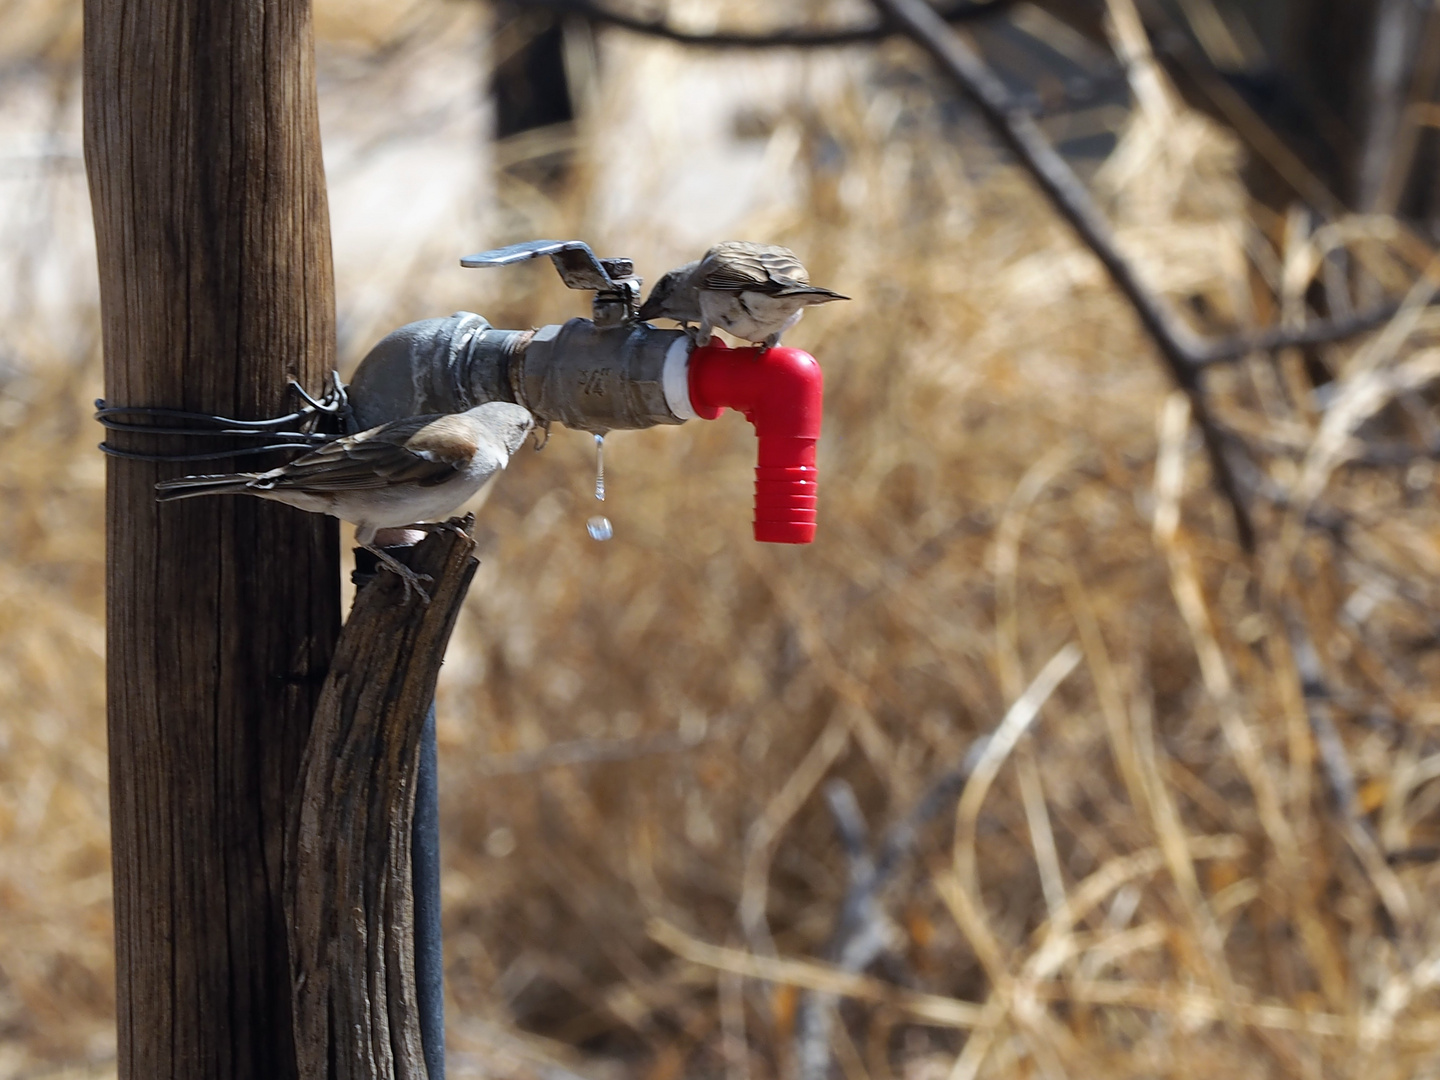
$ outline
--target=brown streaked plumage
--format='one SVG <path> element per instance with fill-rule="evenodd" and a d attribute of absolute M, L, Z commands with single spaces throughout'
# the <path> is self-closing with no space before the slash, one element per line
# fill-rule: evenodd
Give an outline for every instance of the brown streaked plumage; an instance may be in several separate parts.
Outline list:
<path fill-rule="evenodd" d="M 443 520 L 476 494 L 490 478 L 503 469 L 533 426 L 533 417 L 520 405 L 492 401 L 463 413 L 429 415 L 405 418 L 330 442 L 283 466 L 265 472 L 183 477 L 156 484 L 159 502 L 216 494 L 247 494 L 351 521 L 357 528 L 355 539 L 424 596 L 416 575 L 373 544 L 378 530 Z"/>
<path fill-rule="evenodd" d="M 849 298 L 842 294 L 810 284 L 807 270 L 789 248 L 730 240 L 713 246 L 702 259 L 663 274 L 638 312 L 642 319 L 665 317 L 685 324 L 699 323 L 696 344 L 708 344 L 715 326 L 751 342 L 763 342 L 768 347 L 778 344 L 782 333 L 799 321 L 805 307 Z"/>

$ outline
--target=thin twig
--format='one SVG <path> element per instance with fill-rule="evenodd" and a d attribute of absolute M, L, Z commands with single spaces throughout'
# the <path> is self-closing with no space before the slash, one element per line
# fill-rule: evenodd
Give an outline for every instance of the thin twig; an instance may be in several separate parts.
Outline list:
<path fill-rule="evenodd" d="M 835 931 L 825 956 L 840 970 L 860 973 L 883 952 L 889 934 L 875 899 L 879 888 L 875 863 L 869 851 L 868 830 L 851 786 L 839 778 L 828 783 L 824 793 L 835 821 L 837 834 L 848 859 L 849 883 Z M 800 1080 L 825 1080 L 830 1070 L 832 1032 L 838 998 L 835 993 L 812 991 L 806 994 L 797 1017 L 795 1043 Z"/>
<path fill-rule="evenodd" d="M 908 990 L 876 978 L 838 971 L 834 967 L 812 961 L 765 956 L 710 944 L 695 938 L 662 919 L 653 916 L 647 923 L 647 933 L 654 941 L 686 961 L 711 968 L 733 972 L 746 978 L 820 991 L 884 1006 L 916 1023 L 965 1030 L 973 1027 L 981 1020 L 982 1007 L 971 1002 Z"/>
<path fill-rule="evenodd" d="M 1318 752 L 1318 760 L 1325 773 L 1335 807 L 1341 819 L 1346 840 L 1366 873 L 1395 925 L 1404 933 L 1414 930 L 1413 908 L 1402 883 L 1386 861 L 1380 840 L 1361 808 L 1353 767 L 1331 712 L 1332 697 L 1315 647 L 1301 618 L 1293 611 L 1286 609 L 1283 614 L 1308 716 Z"/>
<path fill-rule="evenodd" d="M 689 32 L 675 28 L 662 18 L 647 18 L 617 10 L 595 0 L 531 0 L 530 6 L 581 17 L 597 23 L 690 46 L 710 48 L 774 48 L 829 47 L 878 42 L 900 31 L 883 20 L 859 26 L 830 29 L 790 28 L 767 33 L 743 32 Z M 993 17 L 1012 5 L 1016 0 L 991 0 L 979 3 L 951 0 L 933 10 L 941 20 L 956 22 L 981 20 Z"/>
<path fill-rule="evenodd" d="M 1410 445 L 1398 443 L 1367 444 L 1365 449 L 1348 458 L 1342 465 L 1358 468 L 1388 469 L 1420 462 L 1440 460 L 1440 443 L 1430 442 L 1423 445 Z"/>
<path fill-rule="evenodd" d="M 1082 656 L 1080 648 L 1071 642 L 1054 654 L 1022 694 L 1014 702 L 979 752 L 966 780 L 956 812 L 956 828 L 953 847 L 956 872 L 964 886 L 978 894 L 976 843 L 976 833 L 981 807 L 1002 766 L 1019 741 L 1039 715 L 1046 702 L 1079 663 Z"/>
<path fill-rule="evenodd" d="M 882 954 L 889 940 L 888 927 L 879 905 L 879 896 L 914 849 L 921 829 L 953 805 L 989 739 L 981 738 L 973 745 L 961 763 L 935 780 L 907 815 L 889 828 L 872 853 L 868 841 L 868 830 L 851 786 L 843 780 L 833 780 L 824 789 L 849 866 L 849 883 L 835 928 L 824 956 L 840 970 L 860 974 Z M 823 1080 L 829 1073 L 831 1032 L 838 998 L 835 993 L 811 991 L 802 1002 L 796 1026 L 796 1051 L 800 1080 Z"/>
<path fill-rule="evenodd" d="M 1315 320 L 1295 328 L 1278 327 L 1211 340 L 1196 340 L 1188 345 L 1188 363 L 1201 367 L 1237 361 L 1249 355 L 1297 347 L 1308 347 L 1339 342 L 1379 328 L 1393 318 L 1400 308 L 1399 303 L 1386 303 L 1349 316 Z"/>
<path fill-rule="evenodd" d="M 769 800 L 764 811 L 747 830 L 740 900 L 737 906 L 737 919 L 752 948 L 774 951 L 766 915 L 766 902 L 770 862 L 780 835 L 850 742 L 854 711 L 841 708 L 835 713 L 776 795 Z"/>
<path fill-rule="evenodd" d="M 1222 431 L 1209 412 L 1200 381 L 1202 344 L 1189 329 L 1177 321 L 1162 299 L 1145 285 L 1134 266 L 1121 254 L 1109 226 L 1093 198 L 1060 154 L 1052 147 L 1030 114 L 1020 108 L 1001 80 L 988 67 L 977 53 L 921 0 L 874 0 L 877 7 L 929 53 L 972 102 L 995 132 L 1105 268 L 1114 283 L 1131 304 L 1173 378 L 1190 400 L 1193 419 L 1201 430 L 1217 484 L 1231 505 L 1240 544 L 1247 550 L 1254 549 L 1254 529 L 1247 504 L 1225 453 Z"/>
<path fill-rule="evenodd" d="M 848 859 L 852 890 L 862 880 L 874 877 L 874 867 L 869 852 L 868 827 L 851 786 L 842 779 L 836 779 L 825 785 L 824 794 L 835 822 L 837 835 Z"/>
<path fill-rule="evenodd" d="M 746 977 L 803 988 L 818 989 L 890 1008 L 916 1023 L 966 1030 L 981 1028 L 987 1023 L 984 1006 L 963 1000 L 906 991 L 875 978 L 838 972 L 834 968 L 808 961 L 759 956 L 703 942 L 661 919 L 653 918 L 646 924 L 650 938 L 686 961 L 709 968 L 736 972 Z M 1123 1006 L 1191 1022 L 1221 1020 L 1227 1005 L 1206 994 L 1182 992 L 1129 980 L 1099 980 L 1082 986 L 1048 981 L 1033 988 L 1036 997 L 1046 1002 Z M 1354 1017 L 1312 1009 L 1301 1010 L 1278 1005 L 1242 1002 L 1234 1008 L 1239 1021 L 1252 1028 L 1294 1032 L 1332 1039 L 1354 1039 Z M 1391 1028 L 1391 1037 L 1399 1043 L 1427 1046 L 1440 1039 L 1440 1023 L 1423 1017 Z"/>

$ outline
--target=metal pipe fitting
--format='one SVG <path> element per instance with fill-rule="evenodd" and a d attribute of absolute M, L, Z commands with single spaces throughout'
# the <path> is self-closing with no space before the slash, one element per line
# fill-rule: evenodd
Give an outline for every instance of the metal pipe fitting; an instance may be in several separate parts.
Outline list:
<path fill-rule="evenodd" d="M 427 319 L 402 326 L 377 343 L 359 365 L 347 390 L 358 430 L 414 415 L 461 412 L 488 401 L 516 401 L 508 380 L 508 371 L 515 353 L 522 351 L 531 332 L 496 329 L 476 313 L 458 312 L 448 317 Z"/>
<path fill-rule="evenodd" d="M 668 357 L 673 367 L 677 352 L 689 353 L 689 340 L 682 332 L 631 322 L 605 328 L 583 318 L 530 331 L 498 330 L 477 314 L 460 312 L 447 317 L 424 320 L 403 326 L 380 341 L 360 363 L 347 390 L 360 430 L 410 415 L 463 411 L 490 400 L 522 404 L 540 420 L 596 433 L 684 422 L 668 405 L 663 380 Z"/>
<path fill-rule="evenodd" d="M 742 413 L 755 427 L 758 438 L 754 535 L 761 542 L 809 544 L 815 537 L 817 490 L 816 445 L 820 433 L 823 379 L 819 364 L 806 352 L 781 347 L 730 349 L 718 342 L 696 349 L 682 331 L 661 330 L 633 320 L 606 327 L 582 318 L 529 331 L 496 330 L 478 315 L 463 312 L 402 326 L 377 344 L 359 365 L 347 393 L 360 429 L 419 414 L 461 412 L 490 400 L 522 404 L 542 422 L 556 422 L 593 433 L 679 424 L 694 418 L 715 419 L 728 407 Z"/>
<path fill-rule="evenodd" d="M 632 322 L 604 328 L 589 320 L 576 318 L 562 325 L 545 326 L 536 331 L 509 371 L 517 401 L 539 417 L 598 434 L 617 429 L 636 429 L 684 422 L 668 405 L 663 381 L 667 357 L 678 350 L 688 355 L 691 343 L 682 331 L 656 329 L 646 324 Z"/>

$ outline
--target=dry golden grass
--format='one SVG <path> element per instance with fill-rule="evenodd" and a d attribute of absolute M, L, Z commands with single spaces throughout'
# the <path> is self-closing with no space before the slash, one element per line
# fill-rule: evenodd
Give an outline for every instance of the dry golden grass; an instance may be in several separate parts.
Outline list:
<path fill-rule="evenodd" d="M 881 89 L 875 65 L 916 69 L 912 53 L 889 46 L 875 60 L 704 60 L 650 43 L 612 39 L 602 97 L 580 128 L 573 183 L 548 194 L 502 176 L 485 239 L 568 233 L 636 257 L 648 278 L 686 254 L 661 223 L 607 209 L 606 184 L 664 185 L 691 166 L 647 80 L 704 65 L 782 84 L 765 153 L 794 191 L 765 205 L 742 231 L 802 251 L 815 277 L 858 298 L 813 314 L 791 337 L 822 359 L 827 375 L 820 539 L 810 548 L 757 547 L 748 535 L 753 436 L 739 417 L 611 437 L 606 445 L 611 543 L 589 541 L 590 439 L 560 430 L 543 453 L 520 455 L 479 517 L 483 562 L 441 678 L 440 722 L 450 1036 L 455 1076 L 765 1077 L 792 1071 L 797 1017 L 808 991 L 842 998 L 833 1054 L 845 1078 L 1361 1076 L 1368 1080 L 1440 1075 L 1440 924 L 1424 900 L 1440 884 L 1435 585 L 1440 564 L 1433 472 L 1344 469 L 1352 433 L 1422 424 L 1437 335 L 1426 319 L 1326 356 L 1337 374 L 1325 413 L 1312 405 L 1297 358 L 1248 362 L 1212 377 L 1224 417 L 1265 447 L 1268 484 L 1347 522 L 1336 534 L 1299 528 L 1299 513 L 1261 507 L 1261 555 L 1240 552 L 1177 400 L 1127 309 L 1024 180 L 950 138 L 919 89 Z M 105 1058 L 111 994 L 102 683 L 102 470 L 87 412 L 100 376 L 93 352 L 48 356 L 31 344 L 24 375 L 0 389 L 0 473 L 7 522 L 0 558 L 0 1074 Z M 1223 319 L 1269 318 L 1259 280 L 1294 300 L 1327 242 L 1342 242 L 1402 293 L 1430 256 L 1373 221 L 1271 243 L 1249 222 L 1231 145 L 1196 117 L 1140 115 L 1098 180 L 1126 244 L 1154 279 Z M 888 958 L 860 977 L 820 961 L 841 907 L 849 870 L 820 789 L 843 778 L 878 835 L 1009 715 L 963 798 L 932 821 L 882 899 Z M 545 322 L 579 310 L 543 267 L 489 280 L 424 269 L 456 255 L 454 233 L 416 238 L 407 288 L 361 320 L 378 328 L 471 306 L 502 326 Z M 1331 697 L 1307 713 L 1293 641 L 1310 641 Z M 1331 796 L 1337 746 L 1358 786 L 1353 814 Z M 606 138 L 625 130 L 634 159 L 616 180 Z"/>

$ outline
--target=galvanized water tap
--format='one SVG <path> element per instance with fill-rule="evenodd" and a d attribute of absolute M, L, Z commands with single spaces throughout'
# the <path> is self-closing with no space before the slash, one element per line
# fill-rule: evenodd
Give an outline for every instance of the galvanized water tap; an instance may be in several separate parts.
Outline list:
<path fill-rule="evenodd" d="M 600 259 L 581 241 L 530 241 L 461 259 L 467 267 L 503 266 L 548 255 L 568 287 L 594 291 L 592 317 L 526 331 L 496 329 L 478 315 L 466 312 L 407 324 L 381 340 L 361 362 L 347 391 L 359 429 L 411 415 L 463 411 L 487 401 L 511 401 L 528 408 L 538 419 L 598 434 L 717 417 L 727 407 L 743 413 L 759 436 L 754 535 L 761 542 L 808 543 L 815 539 L 817 494 L 816 445 L 820 432 L 823 380 L 818 362 L 806 352 L 785 347 L 728 349 L 717 341 L 698 348 L 684 331 L 658 329 L 637 319 L 640 282 L 629 259 Z"/>
<path fill-rule="evenodd" d="M 462 258 L 461 266 L 473 268 L 505 266 L 548 255 L 567 287 L 578 290 L 593 290 L 592 320 L 597 327 L 608 328 L 635 320 L 642 280 L 634 275 L 633 261 L 625 258 L 598 259 L 586 243 L 579 241 L 542 241 L 524 242 Z"/>

